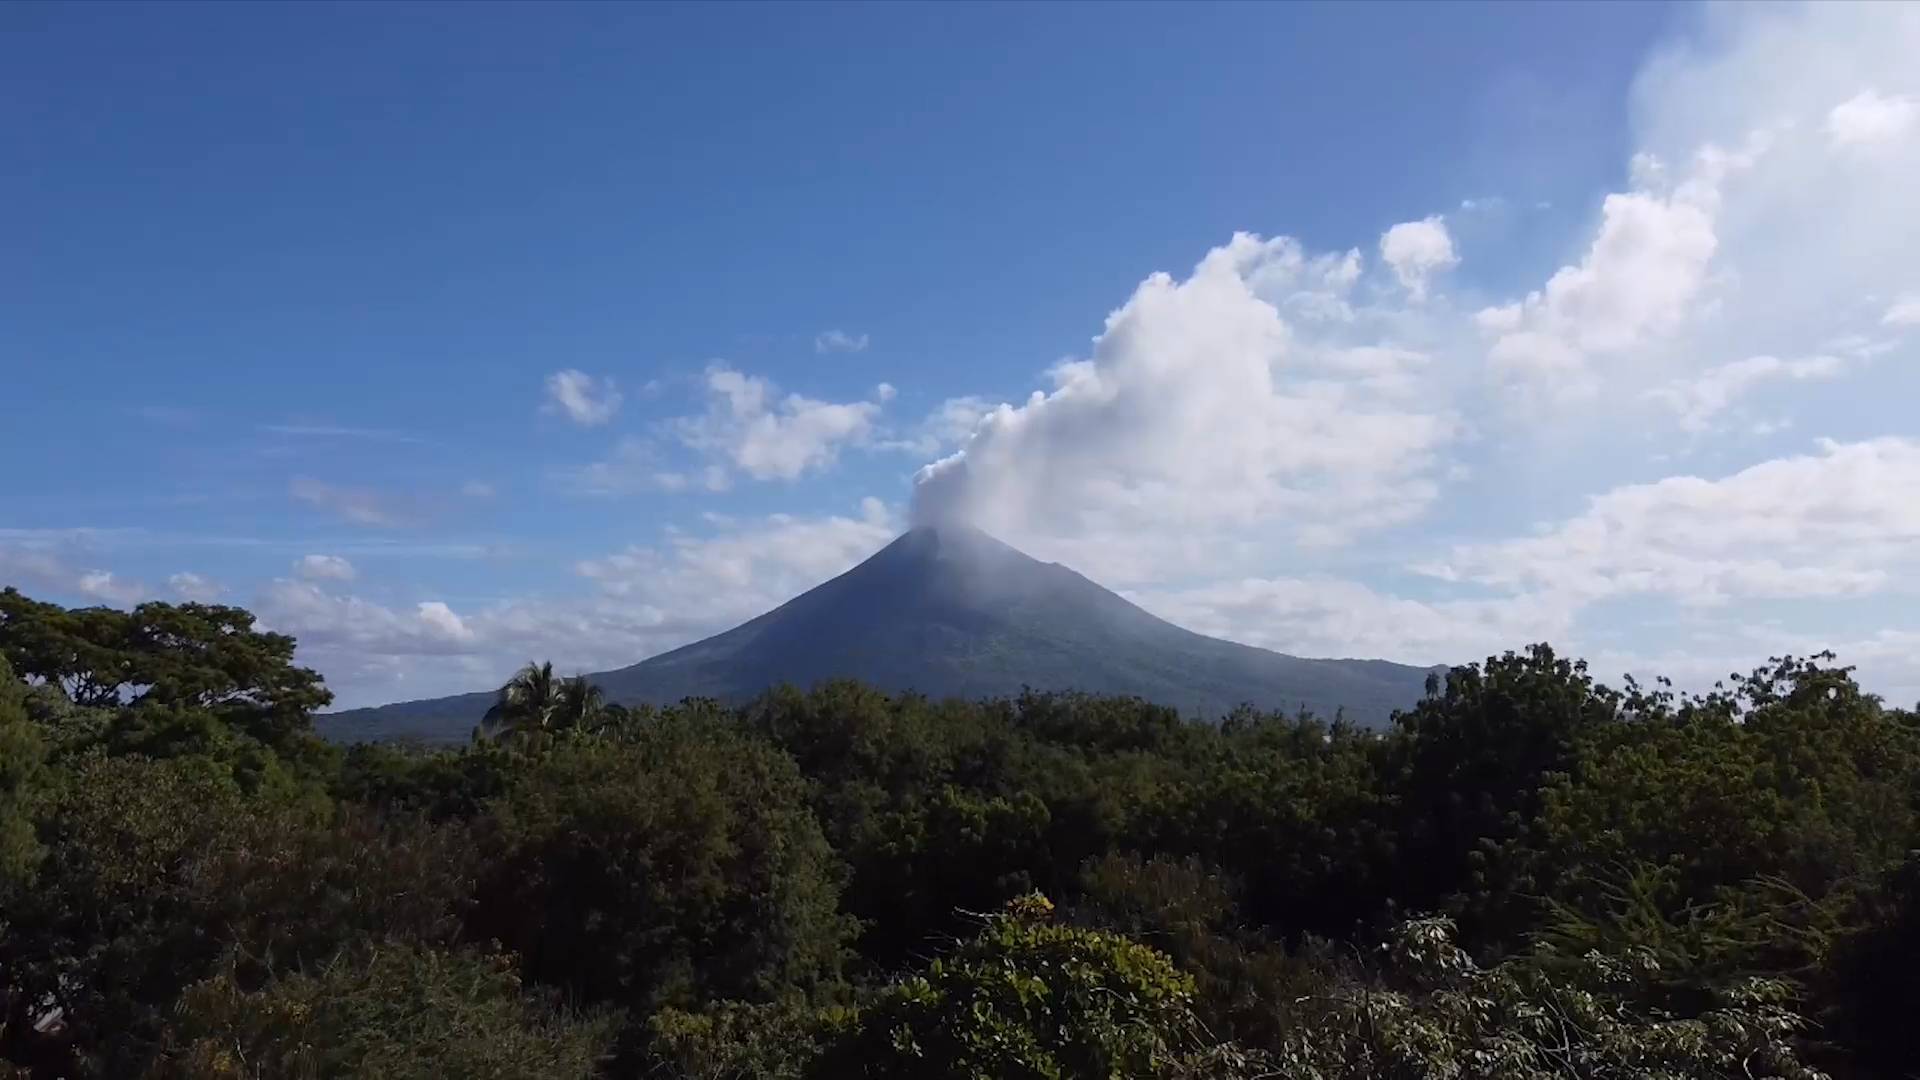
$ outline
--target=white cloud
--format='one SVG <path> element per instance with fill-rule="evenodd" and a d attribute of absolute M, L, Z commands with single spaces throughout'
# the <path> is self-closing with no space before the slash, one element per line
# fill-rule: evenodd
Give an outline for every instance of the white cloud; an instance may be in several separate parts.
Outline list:
<path fill-rule="evenodd" d="M 168 577 L 168 584 L 175 594 L 183 600 L 202 603 L 212 603 L 226 591 L 224 586 L 201 575 L 191 572 L 179 572 Z"/>
<path fill-rule="evenodd" d="M 147 585 L 89 565 L 100 555 L 101 542 L 111 537 L 114 530 L 76 529 L 0 529 L 0 585 L 14 586 L 41 598 L 57 600 L 75 598 L 118 606 L 130 606 L 154 595 Z"/>
<path fill-rule="evenodd" d="M 297 637 L 299 660 L 324 672 L 341 708 L 489 688 L 529 659 L 549 659 L 566 672 L 616 668 L 729 628 L 853 566 L 893 538 L 900 524 L 892 511 L 876 499 L 866 499 L 853 516 L 716 518 L 713 532 L 699 536 L 670 529 L 662 541 L 578 562 L 573 569 L 593 589 L 588 595 L 455 605 L 439 599 L 397 605 L 335 591 L 317 582 L 280 579 L 263 589 L 254 604 L 265 626 Z"/>
<path fill-rule="evenodd" d="M 1496 599 L 1421 601 L 1387 595 L 1358 582 L 1328 578 L 1249 578 L 1184 589 L 1144 591 L 1132 598 L 1151 611 L 1190 629 L 1300 656 L 1346 658 L 1390 657 L 1414 664 L 1452 663 L 1481 657 L 1531 642 L 1563 640 L 1571 627 L 1574 606 L 1549 595 L 1528 595 Z"/>
<path fill-rule="evenodd" d="M 1712 427 L 1712 421 L 1748 391 L 1764 382 L 1825 379 L 1836 377 L 1844 371 L 1845 365 L 1841 358 L 1830 355 L 1818 355 L 1789 361 L 1763 355 L 1730 362 L 1707 370 L 1695 377 L 1677 380 L 1648 392 L 1649 397 L 1671 408 L 1677 416 L 1682 430 L 1702 433 Z"/>
<path fill-rule="evenodd" d="M 829 403 L 794 394 L 781 395 L 768 379 L 743 373 L 717 363 L 705 373 L 710 406 L 704 415 L 677 420 L 674 429 L 685 446 L 722 458 L 732 466 L 754 478 L 791 480 L 833 466 L 843 445 L 861 445 L 869 439 L 881 409 L 879 402 Z"/>
<path fill-rule="evenodd" d="M 427 601 L 417 604 L 417 618 L 434 634 L 443 639 L 458 642 L 472 641 L 476 635 L 443 601 Z"/>
<path fill-rule="evenodd" d="M 111 572 L 102 570 L 92 570 L 81 574 L 76 583 L 77 591 L 88 598 L 122 606 L 130 606 L 152 594 L 144 584 L 119 578 Z"/>
<path fill-rule="evenodd" d="M 1395 224 L 1382 235 L 1379 245 L 1381 257 L 1415 301 L 1423 300 L 1426 296 L 1429 278 L 1434 274 L 1457 265 L 1459 260 L 1443 218 L 1437 215 L 1422 220 Z"/>
<path fill-rule="evenodd" d="M 1306 259 L 1295 241 L 1240 235 L 1207 255 L 1185 281 L 1154 273 L 1110 316 L 1088 359 L 1062 363 L 1053 372 L 1054 389 L 987 412 L 962 450 L 923 469 L 916 478 L 915 515 L 923 521 L 959 516 L 1019 543 L 1037 547 L 1095 536 L 1140 544 L 1149 533 L 1279 526 L 1304 541 L 1321 542 L 1415 517 L 1436 495 L 1441 451 L 1457 429 L 1451 415 L 1380 400 L 1361 381 L 1329 381 L 1295 360 L 1294 336 L 1281 311 L 1302 289 L 1332 294 L 1351 284 L 1348 257 Z"/>
<path fill-rule="evenodd" d="M 1709 265 L 1720 245 L 1715 226 L 1727 177 L 1751 167 L 1767 141 L 1757 135 L 1737 154 L 1710 145 L 1696 152 L 1685 179 L 1670 185 L 1663 164 L 1647 154 L 1636 160 L 1637 188 L 1605 197 L 1600 224 L 1580 263 L 1560 268 L 1543 287 L 1515 305 L 1485 309 L 1475 318 L 1481 328 L 1498 334 L 1487 356 L 1495 374 L 1551 395 L 1583 396 L 1595 390 L 1589 360 L 1638 348 L 1652 338 L 1672 333 L 1691 315 L 1708 278 Z"/>
<path fill-rule="evenodd" d="M 376 527 L 400 526 L 408 523 L 409 516 L 387 496 L 369 489 L 334 485 L 304 477 L 298 477 L 289 482 L 289 492 L 294 498 L 334 514 L 352 523 Z"/>
<path fill-rule="evenodd" d="M 332 593 L 315 582 L 276 578 L 258 596 L 254 607 L 263 624 L 276 631 L 295 635 L 303 659 L 308 652 L 333 655 L 438 656 L 462 653 L 477 641 L 473 632 L 442 602 L 423 602 L 410 612 L 399 611 L 359 597 Z"/>
<path fill-rule="evenodd" d="M 1476 324 L 1482 331 L 1492 334 L 1503 334 L 1518 330 L 1524 319 L 1524 308 L 1520 303 L 1516 302 L 1505 305 L 1488 307 L 1477 312 L 1474 318 Z"/>
<path fill-rule="evenodd" d="M 741 523 L 720 519 L 726 527 L 718 534 L 698 537 L 670 531 L 664 544 L 632 547 L 604 557 L 579 561 L 576 571 L 599 586 L 607 595 L 637 602 L 663 613 L 705 613 L 708 621 L 745 620 L 846 569 L 884 545 L 899 529 L 893 513 L 877 499 L 863 499 L 858 517 L 833 515 L 808 518 L 779 514 Z"/>
<path fill-rule="evenodd" d="M 994 403 L 979 395 L 967 395 L 947 399 L 930 411 L 928 415 L 905 432 L 880 443 L 884 449 L 907 451 L 925 457 L 947 453 L 964 443 L 971 435 L 982 419 L 993 409 Z"/>
<path fill-rule="evenodd" d="M 1902 138 L 1920 125 L 1920 104 L 1909 98 L 1883 95 L 1868 89 L 1833 107 L 1826 117 L 1826 133 L 1835 146 L 1857 147 L 1881 144 Z"/>
<path fill-rule="evenodd" d="M 1634 593 L 1655 594 L 1686 604 L 1714 604 L 1740 598 L 1771 599 L 1860 596 L 1890 587 L 1905 570 L 1920 568 L 1920 442 L 1900 437 L 1845 444 L 1823 441 L 1817 454 L 1769 460 L 1714 481 L 1686 475 L 1619 487 L 1591 498 L 1586 512 L 1531 537 L 1457 546 L 1448 557 L 1417 567 L 1432 576 L 1526 591 L 1547 591 L 1589 600 Z"/>
<path fill-rule="evenodd" d="M 461 485 L 460 492 L 465 497 L 476 499 L 488 499 L 493 497 L 496 493 L 495 487 L 487 483 L 479 480 L 468 480 Z"/>
<path fill-rule="evenodd" d="M 336 555 L 308 554 L 295 561 L 293 568 L 295 574 L 301 578 L 309 580 L 353 581 L 357 576 L 356 569 L 349 560 Z"/>
<path fill-rule="evenodd" d="M 1901 297 L 1890 306 L 1882 318 L 1882 324 L 1893 326 L 1920 326 L 1920 293 Z"/>
<path fill-rule="evenodd" d="M 870 336 L 864 333 L 854 335 L 839 329 L 829 329 L 816 336 L 814 346 L 817 353 L 855 353 L 867 350 Z"/>
<path fill-rule="evenodd" d="M 882 403 L 890 401 L 897 395 L 897 389 L 888 382 L 882 382 L 876 385 L 874 395 L 876 400 Z"/>
<path fill-rule="evenodd" d="M 560 414 L 579 426 L 599 426 L 610 420 L 620 407 L 622 396 L 611 377 L 597 378 L 575 369 L 567 369 L 548 375 L 545 385 L 548 401 L 544 408 L 547 412 Z"/>

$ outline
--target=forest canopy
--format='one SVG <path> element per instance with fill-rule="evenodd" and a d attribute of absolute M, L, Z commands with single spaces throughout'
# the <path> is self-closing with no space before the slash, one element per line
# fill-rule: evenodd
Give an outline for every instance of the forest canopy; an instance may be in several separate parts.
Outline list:
<path fill-rule="evenodd" d="M 1608 688 L 1543 644 L 1454 669 L 1383 732 L 1248 706 L 1205 724 L 1138 700 L 1040 691 L 998 701 L 931 701 L 844 682 L 775 690 L 739 708 L 704 700 L 629 710 L 541 664 L 514 675 L 468 746 L 328 745 L 311 728 L 331 696 L 285 636 L 260 631 L 244 609 L 196 604 L 71 610 L 0 590 L 0 1076 L 80 1077 L 1297 1078 L 1908 1077 L 1920 1053 L 1920 716 L 1867 695 L 1832 657 L 1784 658 L 1699 695 L 1657 685 Z"/>

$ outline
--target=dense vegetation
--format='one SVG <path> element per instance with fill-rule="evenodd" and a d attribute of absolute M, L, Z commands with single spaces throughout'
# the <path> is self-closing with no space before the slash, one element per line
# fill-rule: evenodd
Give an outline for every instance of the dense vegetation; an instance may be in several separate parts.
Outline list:
<path fill-rule="evenodd" d="M 1138 700 L 1044 693 L 976 704 L 889 697 L 849 682 L 772 693 L 739 710 L 700 701 L 630 712 L 541 667 L 517 675 L 468 747 L 327 746 L 309 727 L 330 696 L 284 636 L 258 632 L 244 610 L 191 604 L 71 611 L 0 591 L 0 1072 L 32 1077 L 1283 1077 L 1904 1077 L 1920 1057 L 1920 718 L 1867 696 L 1828 658 L 1782 661 L 1699 698 L 1657 687 L 1608 690 L 1543 646 L 1454 670 L 1385 734 L 1244 709 L 1207 726 Z"/>

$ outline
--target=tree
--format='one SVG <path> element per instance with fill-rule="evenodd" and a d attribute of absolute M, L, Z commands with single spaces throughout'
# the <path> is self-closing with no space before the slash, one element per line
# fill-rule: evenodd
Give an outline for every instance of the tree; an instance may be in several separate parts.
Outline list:
<path fill-rule="evenodd" d="M 1444 683 L 1397 720 L 1405 739 L 1394 744 L 1396 774 L 1389 779 L 1403 811 L 1399 829 L 1402 850 L 1418 856 L 1404 861 L 1397 894 L 1405 910 L 1446 910 L 1460 917 L 1467 941 L 1512 944 L 1507 932 L 1528 922 L 1538 884 L 1522 872 L 1524 866 L 1501 853 L 1526 835 L 1540 810 L 1542 786 L 1574 765 L 1585 737 L 1621 719 L 1621 695 L 1593 682 L 1584 661 L 1568 661 L 1543 644 L 1449 671 Z"/>
<path fill-rule="evenodd" d="M 46 779 L 44 738 L 28 718 L 24 705 L 25 687 L 14 675 L 6 656 L 0 654 L 0 913 L 5 912 L 10 893 L 28 882 L 42 852 L 34 832 L 33 811 Z M 0 933 L 5 931 L 5 914 L 0 914 Z"/>
<path fill-rule="evenodd" d="M 1266 1075 L 1291 1080 L 1421 1080 L 1441 1076 L 1462 1080 L 1597 1080 L 1627 1076 L 1663 1080 L 1825 1080 L 1822 1073 L 1804 1064 L 1792 1043 L 1809 1025 L 1785 1006 L 1791 991 L 1777 980 L 1745 979 L 1720 989 L 1717 1000 L 1696 1015 L 1676 1016 L 1634 1006 L 1636 987 L 1659 972 L 1651 956 L 1638 950 L 1614 958 L 1591 952 L 1572 966 L 1544 967 L 1524 958 L 1484 969 L 1454 943 L 1451 920 L 1430 917 L 1398 925 L 1379 951 L 1380 973 L 1347 978 L 1315 1001 L 1321 1011 L 1296 1027 L 1266 1063 Z"/>
<path fill-rule="evenodd" d="M 838 908 L 839 868 L 806 803 L 806 784 L 785 754 L 714 724 L 673 713 L 633 733 L 630 739 L 563 740 L 541 754 L 524 756 L 508 790 L 474 826 L 485 863 L 467 928 L 472 940 L 498 942 L 519 959 L 524 978 L 564 990 L 572 1001 L 627 1007 L 638 1021 L 663 1005 L 698 1006 L 722 997 L 756 1002 L 812 993 L 837 981 L 854 925 Z"/>
<path fill-rule="evenodd" d="M 556 679 L 550 661 L 536 665 L 530 661 L 498 690 L 495 703 L 484 716 L 481 727 L 482 735 L 497 737 L 510 734 L 528 735 L 572 730 L 589 731 L 597 727 L 606 707 L 603 692 L 583 675 L 567 679 Z"/>
<path fill-rule="evenodd" d="M 68 609 L 26 598 L 13 588 L 0 589 L 0 649 L 20 676 L 42 679 L 63 689 L 70 700 L 83 707 L 162 705 L 206 711 L 271 746 L 307 728 L 310 713 L 333 700 L 314 671 L 293 665 L 294 638 L 255 630 L 252 613 L 224 605 L 144 603 L 127 613 L 105 608 Z"/>
<path fill-rule="evenodd" d="M 485 1077 L 494 1080 L 582 1080 L 595 1076 L 609 1046 L 613 1024 L 606 1018 L 574 1018 L 527 999 L 508 959 L 401 945 L 339 955 L 309 970 L 290 971 L 254 989 L 237 968 L 229 967 L 186 990 L 169 1036 L 170 1044 L 149 1075 L 155 1080 L 276 1080 L 281 1077 L 380 1077 L 395 1080 L 438 1080 L 442 1077 Z"/>
<path fill-rule="evenodd" d="M 557 704 L 551 726 L 559 730 L 593 731 L 598 727 L 607 709 L 603 691 L 583 675 L 577 675 L 562 682 L 559 689 Z"/>
<path fill-rule="evenodd" d="M 846 1028 L 815 1069 L 813 1076 L 907 1077 L 952 1080 L 1044 1080 L 1179 1076 L 1207 1045 L 1192 1013 L 1193 984 L 1164 954 L 1114 934 L 1050 923 L 1051 902 L 1036 894 L 1013 901 L 972 940 L 933 962 L 925 973 L 899 979 L 841 1023 Z"/>
<path fill-rule="evenodd" d="M 160 761 L 93 754 L 78 765 L 42 814 L 40 833 L 47 850 L 35 886 L 8 905 L 0 949 L 0 998 L 10 1010 L 0 1021 L 0 1058 L 51 1060 L 48 1076 L 138 1076 L 162 1042 L 165 1023 L 186 985 L 208 975 L 224 953 L 242 974 L 317 964 L 352 944 L 399 940 L 446 944 L 460 930 L 457 914 L 472 883 L 465 835 L 403 819 L 384 823 L 350 810 L 339 812 L 244 793 L 219 762 L 195 755 Z M 47 1036 L 36 1031 L 36 1021 L 58 1008 L 63 1030 Z"/>

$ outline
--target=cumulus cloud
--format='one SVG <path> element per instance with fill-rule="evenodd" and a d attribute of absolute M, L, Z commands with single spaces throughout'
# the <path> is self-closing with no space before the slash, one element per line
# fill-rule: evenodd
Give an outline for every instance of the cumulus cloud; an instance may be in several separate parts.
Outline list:
<path fill-rule="evenodd" d="M 1588 360 L 1635 349 L 1654 337 L 1671 333 L 1687 318 L 1707 281 L 1709 265 L 1720 243 L 1714 230 L 1724 184 L 1730 175 L 1751 167 L 1767 140 L 1756 136 L 1737 154 L 1709 145 L 1697 151 L 1683 180 L 1670 184 L 1664 164 L 1648 154 L 1636 160 L 1635 172 L 1640 182 L 1634 190 L 1607 195 L 1603 203 L 1600 224 L 1580 263 L 1562 267 L 1543 286 L 1516 304 L 1482 310 L 1476 322 L 1498 334 L 1487 355 L 1495 374 L 1559 394 L 1584 394 L 1594 389 Z"/>
<path fill-rule="evenodd" d="M 357 571 L 350 561 L 340 556 L 321 554 L 308 554 L 295 561 L 293 569 L 297 576 L 306 580 L 351 582 L 357 577 Z"/>
<path fill-rule="evenodd" d="M 1190 629 L 1294 655 L 1341 658 L 1391 657 L 1415 664 L 1455 663 L 1489 655 L 1533 641 L 1563 641 L 1571 626 L 1575 605 L 1548 593 L 1486 599 L 1426 601 L 1393 596 L 1358 582 L 1327 577 L 1307 578 L 1246 578 L 1175 590 L 1145 590 L 1131 598 L 1155 613 Z"/>
<path fill-rule="evenodd" d="M 573 570 L 589 590 L 585 595 L 519 598 L 500 602 L 456 605 L 440 599 L 397 604 L 342 591 L 345 582 L 279 579 L 262 590 L 253 605 L 268 628 L 297 637 L 300 660 L 323 671 L 341 708 L 488 688 L 530 657 L 550 658 L 563 671 L 592 671 L 620 667 L 733 626 L 849 568 L 891 540 L 901 525 L 892 510 L 875 499 L 866 499 L 853 515 L 714 517 L 706 533 L 668 530 L 660 542 L 634 545 L 574 564 Z"/>
<path fill-rule="evenodd" d="M 1884 325 L 1895 326 L 1920 326 L 1920 294 L 1902 296 L 1888 308 L 1881 320 Z"/>
<path fill-rule="evenodd" d="M 1739 598 L 1771 599 L 1858 596 L 1889 587 L 1896 572 L 1920 565 L 1920 440 L 1892 437 L 1846 444 L 1823 440 L 1817 453 L 1769 460 L 1715 480 L 1684 476 L 1618 487 L 1591 498 L 1585 512 L 1533 536 L 1455 547 L 1448 557 L 1417 567 L 1435 577 L 1527 591 L 1549 591 L 1590 600 L 1632 593 L 1656 594 L 1687 604 L 1716 604 Z"/>
<path fill-rule="evenodd" d="M 275 631 L 294 634 L 302 651 L 326 654 L 350 653 L 395 656 L 439 656 L 463 652 L 476 641 L 472 632 L 443 602 L 423 602 L 409 610 L 393 608 L 355 596 L 333 593 L 318 582 L 276 578 L 254 602 L 261 621 Z"/>
<path fill-rule="evenodd" d="M 119 606 L 130 606 L 151 595 L 151 591 L 145 584 L 120 578 L 111 572 L 103 570 L 91 570 L 80 574 L 75 584 L 78 592 L 87 598 Z"/>
<path fill-rule="evenodd" d="M 1831 108 L 1826 119 L 1826 133 L 1835 146 L 1850 147 L 1870 146 L 1903 138 L 1920 126 L 1920 104 L 1907 97 L 1883 95 L 1872 90 L 1867 90 Z"/>
<path fill-rule="evenodd" d="M 1381 257 L 1415 301 L 1422 300 L 1426 297 L 1429 277 L 1459 263 L 1451 237 L 1442 217 L 1435 215 L 1422 220 L 1395 224 L 1382 235 L 1379 245 Z"/>
<path fill-rule="evenodd" d="M 864 444 L 870 437 L 882 407 L 879 401 L 833 403 L 781 392 L 766 378 L 742 373 L 723 364 L 714 364 L 705 372 L 709 406 L 704 415 L 680 419 L 673 427 L 683 445 L 719 458 L 757 480 L 790 480 L 834 465 L 842 446 Z"/>
<path fill-rule="evenodd" d="M 814 342 L 815 351 L 822 354 L 831 353 L 857 353 L 867 350 L 869 343 L 869 335 L 863 333 L 855 335 L 839 329 L 829 329 L 817 335 Z"/>
<path fill-rule="evenodd" d="M 462 618 L 453 612 L 443 601 L 427 601 L 417 604 L 416 615 L 420 622 L 429 629 L 431 633 L 442 639 L 457 642 L 473 641 L 475 635 Z"/>
<path fill-rule="evenodd" d="M 20 529 L 0 528 L 0 583 L 57 598 L 67 598 L 116 606 L 129 606 L 154 595 L 145 583 L 124 578 L 109 570 L 97 568 L 104 544 L 113 534 L 113 530 L 81 529 Z"/>
<path fill-rule="evenodd" d="M 1052 371 L 1053 389 L 986 411 L 963 449 L 922 469 L 916 478 L 914 516 L 925 523 L 961 517 L 1009 538 L 1031 542 L 1147 529 L 1241 527 L 1273 522 L 1301 539 L 1322 541 L 1412 517 L 1436 496 L 1440 452 L 1457 429 L 1452 416 L 1378 400 L 1360 385 L 1289 368 L 1294 339 L 1282 310 L 1308 292 L 1343 300 L 1354 261 L 1342 256 L 1307 258 L 1295 240 L 1240 234 L 1205 257 L 1185 280 L 1152 274 L 1108 320 L 1089 357 L 1061 364 Z"/>
<path fill-rule="evenodd" d="M 224 586 L 201 575 L 191 572 L 179 572 L 168 577 L 168 585 L 175 595 L 184 600 L 193 602 L 210 603 L 216 600 L 226 591 Z"/>
<path fill-rule="evenodd" d="M 622 396 L 611 377 L 599 378 L 575 369 L 566 369 L 549 375 L 544 383 L 548 400 L 543 410 L 556 413 L 581 426 L 601 426 L 613 417 L 622 403 Z"/>
<path fill-rule="evenodd" d="M 1714 420 L 1750 390 L 1766 382 L 1824 379 L 1834 378 L 1843 372 L 1846 363 L 1840 358 L 1829 354 L 1784 361 L 1772 356 L 1756 356 L 1714 367 L 1692 378 L 1677 380 L 1648 392 L 1648 396 L 1674 410 L 1683 431 L 1704 432 L 1710 428 Z"/>
<path fill-rule="evenodd" d="M 664 615 L 671 611 L 705 611 L 710 617 L 747 619 L 850 567 L 885 544 L 897 533 L 899 523 L 882 501 L 869 497 L 860 503 L 858 516 L 798 517 L 781 513 L 744 521 L 716 518 L 722 529 L 713 535 L 696 536 L 670 530 L 662 544 L 633 546 L 607 556 L 578 562 L 575 570 L 610 596 L 640 601 Z"/>

